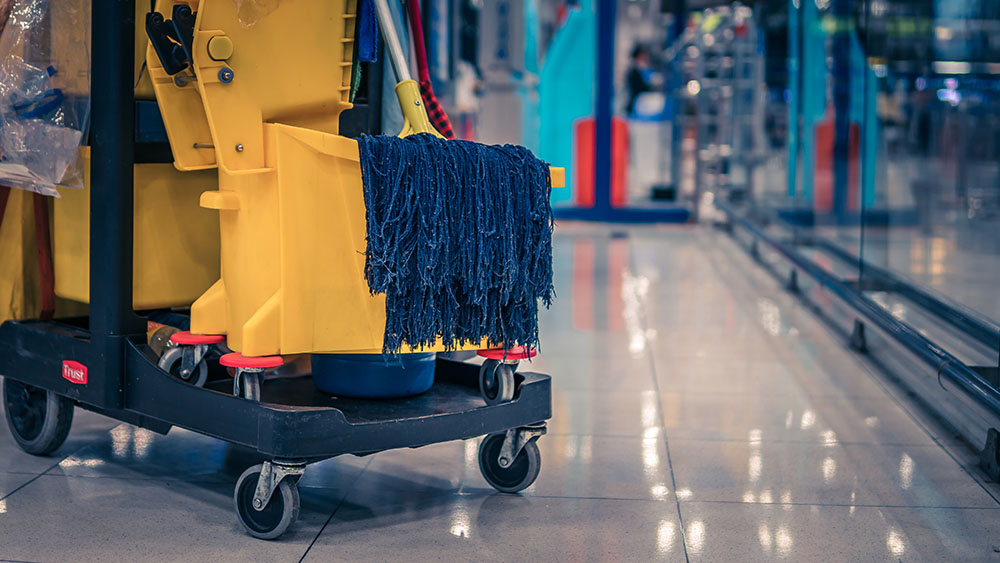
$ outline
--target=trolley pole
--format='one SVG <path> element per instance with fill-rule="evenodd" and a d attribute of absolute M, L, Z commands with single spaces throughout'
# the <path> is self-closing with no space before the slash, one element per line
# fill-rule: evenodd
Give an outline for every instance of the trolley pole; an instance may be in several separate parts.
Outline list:
<path fill-rule="evenodd" d="M 135 0 L 92 0 L 91 94 L 90 165 L 90 328 L 94 356 L 90 368 L 103 376 L 94 378 L 94 385 L 104 385 L 103 394 L 109 406 L 121 404 L 122 398 L 125 336 L 143 332 L 143 324 L 132 310 L 133 256 L 134 65 Z"/>

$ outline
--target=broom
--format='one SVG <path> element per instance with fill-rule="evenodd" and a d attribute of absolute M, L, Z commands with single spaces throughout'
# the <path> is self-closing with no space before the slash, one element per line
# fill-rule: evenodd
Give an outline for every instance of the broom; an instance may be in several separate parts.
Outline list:
<path fill-rule="evenodd" d="M 398 136 L 362 136 L 358 139 L 366 212 L 367 241 L 365 274 L 371 294 L 386 294 L 386 322 L 382 352 L 398 354 L 404 343 L 416 349 L 433 346 L 440 339 L 446 350 L 484 341 L 491 347 L 538 346 L 538 302 L 548 306 L 553 298 L 551 248 L 553 221 L 549 197 L 552 175 L 548 165 L 534 157 L 529 150 L 515 145 L 489 146 L 466 141 L 447 140 L 431 125 L 421 99 L 418 84 L 411 78 L 386 0 L 374 0 L 376 15 L 398 83 L 395 90 L 405 122 Z"/>

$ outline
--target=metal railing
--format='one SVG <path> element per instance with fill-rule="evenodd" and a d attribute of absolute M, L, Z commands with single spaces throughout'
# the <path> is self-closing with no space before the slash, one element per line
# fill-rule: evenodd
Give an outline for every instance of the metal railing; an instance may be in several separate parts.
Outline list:
<path fill-rule="evenodd" d="M 742 216 L 725 203 L 717 202 L 715 206 L 726 214 L 732 226 L 742 228 L 761 243 L 769 247 L 799 270 L 806 274 L 832 293 L 896 342 L 936 372 L 940 383 L 948 382 L 963 393 L 980 412 L 976 413 L 986 420 L 1000 420 L 1000 392 L 980 375 L 945 349 L 910 326 L 896 318 L 888 311 L 860 291 L 787 245 L 767 233 L 752 221 Z M 990 327 L 976 324 L 977 319 L 972 319 L 953 308 L 952 323 L 963 326 L 967 325 L 990 342 Z M 923 292 L 923 297 L 934 299 L 931 295 Z M 992 337 L 994 344 L 997 336 L 994 331 Z M 921 292 L 915 292 L 911 294 L 921 296 Z M 937 307 L 945 305 L 938 302 Z M 986 438 L 980 435 L 979 440 Z"/>

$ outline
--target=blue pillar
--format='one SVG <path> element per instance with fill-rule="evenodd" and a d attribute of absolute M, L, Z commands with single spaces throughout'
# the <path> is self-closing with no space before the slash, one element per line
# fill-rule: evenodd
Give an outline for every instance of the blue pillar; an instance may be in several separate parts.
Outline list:
<path fill-rule="evenodd" d="M 787 81 L 786 86 L 788 110 L 788 152 L 787 175 L 787 195 L 791 198 L 796 198 L 796 193 L 800 137 L 801 93 L 802 80 L 801 75 L 801 54 L 802 30 L 801 21 L 802 13 L 796 0 L 788 0 L 788 40 Z"/>
<path fill-rule="evenodd" d="M 838 223 L 842 224 L 847 221 L 849 206 L 848 200 L 850 179 L 849 169 L 850 153 L 851 100 L 853 75 L 851 64 L 851 31 L 845 23 L 851 19 L 851 0 L 833 0 L 833 15 L 837 23 L 832 39 L 832 91 L 834 114 L 834 128 L 835 132 L 833 162 L 833 212 Z"/>
<path fill-rule="evenodd" d="M 595 110 L 595 214 L 599 217 L 611 215 L 610 194 L 612 171 L 612 125 L 614 94 L 614 47 L 616 16 L 616 0 L 597 0 L 597 56 Z"/>

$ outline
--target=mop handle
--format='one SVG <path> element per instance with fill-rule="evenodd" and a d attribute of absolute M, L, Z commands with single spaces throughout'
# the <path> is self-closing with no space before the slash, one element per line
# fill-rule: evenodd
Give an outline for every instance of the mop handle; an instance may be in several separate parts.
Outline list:
<path fill-rule="evenodd" d="M 390 54 L 390 60 L 396 76 L 397 82 L 400 82 L 412 80 L 409 70 L 406 58 L 403 53 L 402 47 L 396 31 L 389 5 L 387 0 L 373 0 L 376 10 L 377 20 Z"/>

